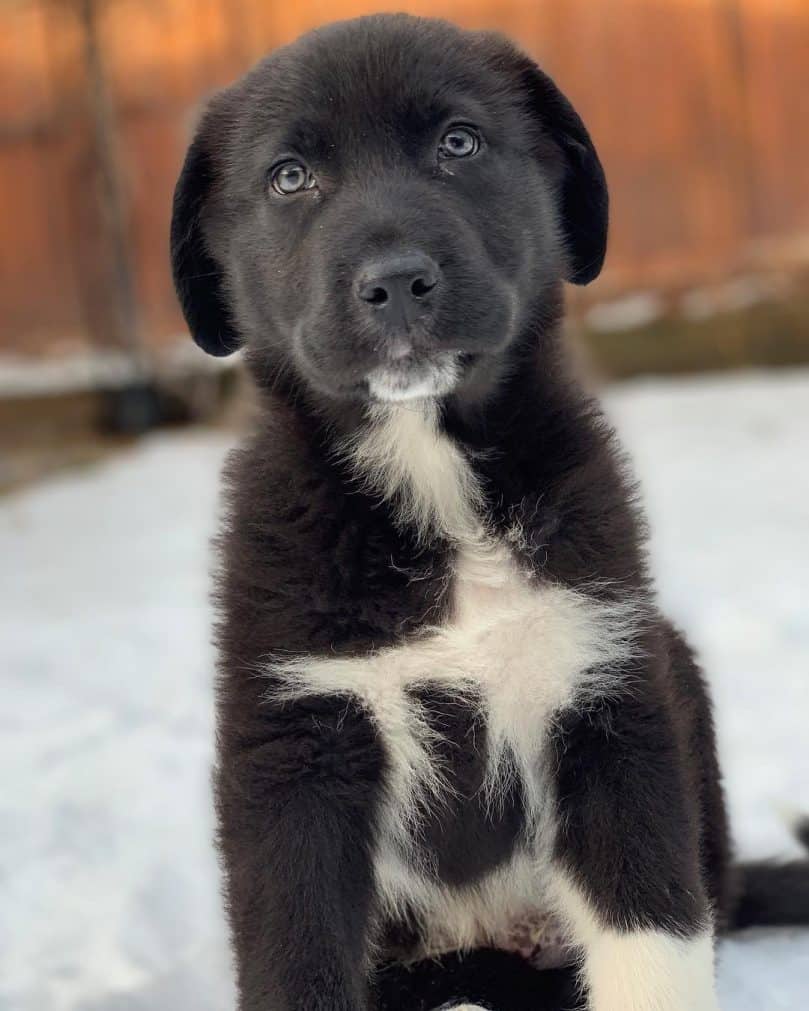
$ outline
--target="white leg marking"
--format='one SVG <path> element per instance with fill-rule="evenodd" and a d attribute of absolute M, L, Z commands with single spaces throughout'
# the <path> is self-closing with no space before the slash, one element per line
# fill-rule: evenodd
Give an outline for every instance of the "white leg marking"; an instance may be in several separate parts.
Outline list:
<path fill-rule="evenodd" d="M 708 932 L 686 940 L 660 931 L 643 930 L 623 933 L 607 930 L 585 947 L 584 973 L 589 985 L 593 1011 L 719 1011 L 714 986 L 714 962 L 713 939 Z"/>
<path fill-rule="evenodd" d="M 664 930 L 650 929 L 617 929 L 604 927 L 584 898 L 570 883 L 556 880 L 557 907 L 570 927 L 572 938 L 582 949 L 582 975 L 588 986 L 592 1011 L 719 1011 L 714 982 L 714 949 L 712 932 L 709 928 L 687 939 Z"/>

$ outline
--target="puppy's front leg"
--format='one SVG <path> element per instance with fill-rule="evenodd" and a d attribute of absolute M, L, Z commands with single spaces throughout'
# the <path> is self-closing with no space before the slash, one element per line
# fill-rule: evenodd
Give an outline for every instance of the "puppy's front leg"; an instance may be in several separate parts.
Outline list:
<path fill-rule="evenodd" d="M 221 725 L 216 788 L 220 842 L 226 879 L 226 898 L 236 962 L 239 1011 L 364 1011 L 368 1001 L 369 925 L 373 900 L 373 826 L 382 758 L 366 716 L 345 700 L 312 699 L 274 711 L 268 706 L 251 729 L 250 738 L 230 736 L 227 722 Z"/>
<path fill-rule="evenodd" d="M 593 1011 L 716 1011 L 712 926 L 709 906 L 701 878 L 699 851 L 698 799 L 690 795 L 689 785 L 671 716 L 651 686 L 639 685 L 624 697 L 605 700 L 564 718 L 553 742 L 557 781 L 558 826 L 555 853 L 555 885 L 559 909 L 583 953 L 583 973 Z"/>

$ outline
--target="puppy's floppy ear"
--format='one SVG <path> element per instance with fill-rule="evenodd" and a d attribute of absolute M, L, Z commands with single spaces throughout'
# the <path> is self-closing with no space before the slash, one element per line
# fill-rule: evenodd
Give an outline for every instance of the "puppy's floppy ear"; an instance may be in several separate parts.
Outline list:
<path fill-rule="evenodd" d="M 589 134 L 577 112 L 551 79 L 527 57 L 520 54 L 520 77 L 529 97 L 530 106 L 544 132 L 551 137 L 563 155 L 563 174 L 560 184 L 560 220 L 564 233 L 568 255 L 568 269 L 566 280 L 579 285 L 587 284 L 599 275 L 605 258 L 607 242 L 609 202 L 605 174 Z"/>
<path fill-rule="evenodd" d="M 184 316 L 194 340 L 204 350 L 213 356 L 225 356 L 235 351 L 242 343 L 229 316 L 223 269 L 208 250 L 203 230 L 203 217 L 215 178 L 215 167 L 209 151 L 204 122 L 189 149 L 174 192 L 170 247 L 173 279 Z"/>

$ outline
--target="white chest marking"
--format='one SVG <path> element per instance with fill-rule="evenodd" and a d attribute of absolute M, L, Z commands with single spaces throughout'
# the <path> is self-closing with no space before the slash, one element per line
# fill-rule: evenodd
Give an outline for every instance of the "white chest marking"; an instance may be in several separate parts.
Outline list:
<path fill-rule="evenodd" d="M 431 731 L 409 690 L 431 684 L 450 690 L 480 706 L 488 731 L 489 763 L 486 785 L 492 802 L 497 799 L 507 748 L 516 761 L 533 808 L 541 804 L 535 770 L 551 717 L 585 691 L 607 691 L 614 682 L 616 666 L 630 654 L 636 626 L 633 613 L 620 606 L 599 603 L 563 586 L 538 586 L 517 567 L 505 545 L 492 545 L 487 555 L 460 550 L 453 577 L 452 620 L 395 645 L 352 657 L 302 657 L 283 661 L 272 669 L 282 680 L 274 697 L 288 699 L 314 694 L 348 694 L 360 698 L 377 725 L 391 761 L 390 799 L 399 833 L 406 832 L 419 804 L 439 798 L 444 787 L 439 769 L 431 759 Z"/>
<path fill-rule="evenodd" d="M 480 936 L 480 918 L 493 915 L 499 897 L 507 897 L 511 907 L 535 891 L 538 867 L 529 858 L 517 861 L 460 898 L 436 887 L 410 860 L 413 823 L 421 805 L 439 804 L 446 785 L 433 758 L 432 732 L 410 690 L 431 683 L 478 704 L 487 726 L 489 752 L 485 786 L 488 801 L 495 804 L 502 795 L 508 752 L 516 762 L 524 784 L 529 816 L 539 822 L 547 794 L 542 782 L 541 757 L 552 717 L 587 692 L 610 690 L 621 662 L 631 654 L 638 621 L 637 609 L 601 602 L 561 585 L 541 584 L 518 564 L 509 545 L 490 536 L 480 516 L 481 495 L 473 473 L 460 449 L 439 433 L 431 410 L 389 406 L 383 415 L 378 407 L 367 434 L 349 447 L 359 475 L 396 509 L 401 522 L 414 525 L 425 539 L 436 530 L 456 543 L 458 552 L 451 576 L 452 604 L 449 621 L 388 647 L 351 657 L 303 656 L 273 664 L 273 698 L 288 700 L 314 694 L 348 695 L 360 699 L 376 724 L 390 760 L 390 771 L 376 872 L 379 888 L 392 911 L 406 901 L 448 924 L 457 945 Z"/>

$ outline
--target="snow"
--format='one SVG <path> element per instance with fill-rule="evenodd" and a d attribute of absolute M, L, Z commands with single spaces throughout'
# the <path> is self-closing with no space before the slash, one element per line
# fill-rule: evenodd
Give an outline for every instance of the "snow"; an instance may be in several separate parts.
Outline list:
<path fill-rule="evenodd" d="M 215 526 L 218 471 L 228 440 L 213 433 L 159 436 L 107 464 L 56 479 L 0 501 L 0 636 L 5 704 L 0 741 L 3 783 L 0 801 L 0 1006 L 3 1011 L 216 1011 L 232 1006 L 229 959 L 220 909 L 209 794 L 212 724 L 208 538 Z M 809 371 L 678 381 L 642 381 L 610 389 L 607 404 L 632 454 L 653 522 L 652 556 L 664 605 L 695 641 L 710 673 L 717 705 L 721 748 L 738 847 L 746 855 L 796 852 L 783 822 L 783 809 L 809 810 L 809 676 Z M 809 931 L 759 931 L 725 942 L 720 951 L 719 987 L 724 1011 L 794 1011 L 809 1006 Z"/>

